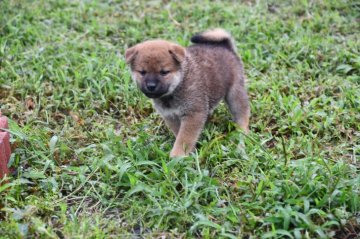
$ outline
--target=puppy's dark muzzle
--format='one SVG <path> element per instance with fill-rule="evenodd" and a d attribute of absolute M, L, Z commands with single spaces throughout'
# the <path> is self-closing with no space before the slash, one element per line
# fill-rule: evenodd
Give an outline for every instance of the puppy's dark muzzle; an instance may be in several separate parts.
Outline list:
<path fill-rule="evenodd" d="M 150 75 L 151 76 L 146 76 L 143 83 L 141 87 L 142 92 L 148 97 L 151 98 L 158 98 L 165 94 L 167 91 L 167 87 L 166 87 L 162 84 L 158 78 Z"/>
<path fill-rule="evenodd" d="M 147 97 L 152 98 L 159 98 L 165 94 L 166 92 L 167 94 L 167 89 L 166 89 L 160 85 L 155 86 L 151 86 L 149 87 L 145 85 L 142 88 L 141 86 L 141 90 Z"/>
<path fill-rule="evenodd" d="M 143 92 L 147 97 L 152 98 L 157 98 L 161 97 L 164 93 L 160 88 L 159 84 L 150 82 L 146 84 L 146 88 Z"/>
<path fill-rule="evenodd" d="M 150 81 L 146 82 L 146 87 L 149 93 L 150 92 L 155 92 L 157 87 L 158 87 L 158 83 L 155 81 Z"/>

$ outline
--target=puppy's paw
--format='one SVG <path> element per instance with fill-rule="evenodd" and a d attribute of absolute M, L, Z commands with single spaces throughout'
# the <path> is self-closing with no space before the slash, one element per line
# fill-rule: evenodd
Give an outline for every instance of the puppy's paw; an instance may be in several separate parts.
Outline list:
<path fill-rule="evenodd" d="M 173 148 L 170 153 L 170 156 L 171 158 L 176 157 L 185 157 L 186 155 L 187 154 L 183 151 L 185 150 Z"/>
<path fill-rule="evenodd" d="M 244 159 L 248 159 L 248 156 L 246 152 L 245 140 L 245 136 L 241 134 L 239 136 L 239 142 L 237 146 L 237 151 Z"/>

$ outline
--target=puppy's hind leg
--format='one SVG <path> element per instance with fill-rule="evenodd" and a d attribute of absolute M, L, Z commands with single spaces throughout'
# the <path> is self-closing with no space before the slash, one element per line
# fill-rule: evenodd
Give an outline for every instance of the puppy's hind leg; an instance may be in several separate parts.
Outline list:
<path fill-rule="evenodd" d="M 235 83 L 229 91 L 225 98 L 231 112 L 233 119 L 236 123 L 243 131 L 246 135 L 249 131 L 249 127 L 250 109 L 248 97 L 245 89 L 243 84 Z M 246 159 L 248 158 L 245 148 L 244 136 L 240 135 L 238 144 L 237 149 L 242 156 Z"/>
<path fill-rule="evenodd" d="M 248 96 L 244 87 L 244 85 L 237 82 L 235 82 L 227 94 L 225 98 L 225 100 L 228 105 L 234 121 L 241 127 L 246 135 L 249 131 L 249 127 L 250 109 L 249 103 Z"/>

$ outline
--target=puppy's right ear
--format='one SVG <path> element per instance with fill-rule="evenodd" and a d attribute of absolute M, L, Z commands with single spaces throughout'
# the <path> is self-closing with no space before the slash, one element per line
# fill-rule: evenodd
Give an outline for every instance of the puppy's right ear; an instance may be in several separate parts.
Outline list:
<path fill-rule="evenodd" d="M 125 55 L 126 63 L 129 64 L 134 60 L 138 52 L 136 48 L 136 46 L 132 47 L 126 50 Z"/>

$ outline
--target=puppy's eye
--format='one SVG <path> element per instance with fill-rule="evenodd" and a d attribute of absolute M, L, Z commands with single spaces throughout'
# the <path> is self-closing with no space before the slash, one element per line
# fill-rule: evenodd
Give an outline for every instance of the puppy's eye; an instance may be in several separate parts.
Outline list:
<path fill-rule="evenodd" d="M 161 70 L 160 73 L 160 74 L 164 76 L 170 73 L 170 71 Z"/>
<path fill-rule="evenodd" d="M 145 70 L 141 70 L 141 71 L 138 72 L 143 76 L 147 73 Z"/>

